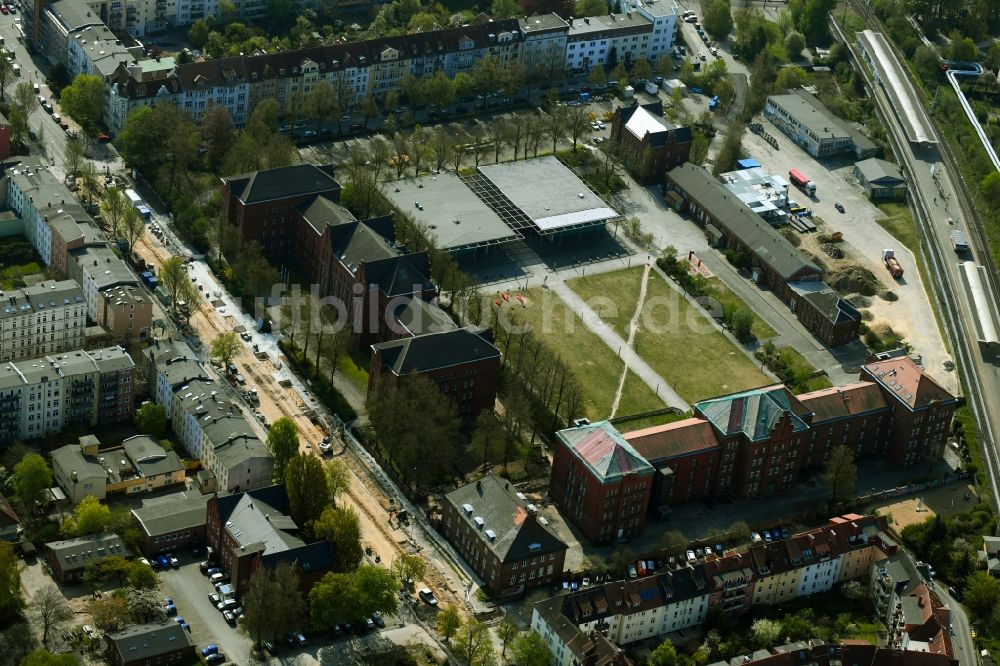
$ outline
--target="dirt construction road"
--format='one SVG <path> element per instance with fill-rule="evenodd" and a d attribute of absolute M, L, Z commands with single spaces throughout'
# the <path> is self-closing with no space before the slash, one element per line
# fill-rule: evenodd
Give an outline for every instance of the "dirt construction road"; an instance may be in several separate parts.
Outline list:
<path fill-rule="evenodd" d="M 363 545 L 371 550 L 371 560 L 377 558 L 388 567 L 399 554 L 415 552 L 407 535 L 394 519 L 390 522 L 389 500 L 375 481 L 371 479 L 353 453 L 335 438 L 334 451 L 346 462 L 352 473 L 347 493 L 338 499 L 339 505 L 352 508 L 359 517 Z M 304 415 L 310 410 L 293 388 L 281 386 L 272 375 L 274 369 L 269 360 L 260 361 L 246 347 L 242 347 L 240 353 L 234 360 L 248 380 L 246 388 L 256 388 L 260 399 L 259 411 L 264 415 L 269 423 L 281 417 L 291 418 L 298 427 L 302 453 L 321 455 L 315 446 L 328 434 Z M 223 332 L 232 330 L 231 318 L 219 312 L 206 299 L 202 298 L 197 301 L 197 308 L 190 318 L 190 324 L 207 349 L 213 339 Z M 135 250 L 145 261 L 159 268 L 173 254 L 147 231 L 136 245 Z M 429 565 L 425 582 L 448 597 L 449 588 L 440 572 Z M 249 421 L 257 423 L 261 440 L 266 438 L 266 429 L 250 415 L 246 415 Z"/>

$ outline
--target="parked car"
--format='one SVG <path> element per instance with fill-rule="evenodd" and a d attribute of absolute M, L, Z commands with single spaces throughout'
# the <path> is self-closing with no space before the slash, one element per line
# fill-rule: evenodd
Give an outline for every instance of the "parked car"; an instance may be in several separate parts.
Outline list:
<path fill-rule="evenodd" d="M 169 552 L 166 556 L 171 566 L 175 568 L 179 567 L 179 560 L 175 554 Z"/>
<path fill-rule="evenodd" d="M 226 659 L 225 655 L 222 653 L 216 653 L 211 655 L 210 655 L 205 658 L 206 664 L 220 664 L 225 663 Z"/>
<path fill-rule="evenodd" d="M 302 647 L 307 645 L 307 640 L 303 633 L 299 632 L 295 632 L 293 635 L 295 641 L 298 646 Z"/>
<path fill-rule="evenodd" d="M 379 612 L 375 611 L 371 616 L 371 619 L 375 626 L 379 628 L 384 628 L 385 624 L 384 620 Z"/>
<path fill-rule="evenodd" d="M 237 616 L 229 610 L 223 611 L 223 616 L 225 620 L 230 626 L 235 627 L 237 623 Z"/>
<path fill-rule="evenodd" d="M 213 607 L 217 607 L 221 600 L 221 596 L 217 593 L 208 593 L 208 598 Z"/>
<path fill-rule="evenodd" d="M 438 606 L 438 601 L 431 590 L 428 588 L 421 588 L 418 593 L 419 598 L 429 605 L 432 606 Z"/>
<path fill-rule="evenodd" d="M 217 572 L 210 575 L 209 581 L 214 584 L 223 581 L 227 578 L 225 574 L 221 572 Z"/>
<path fill-rule="evenodd" d="M 208 570 L 212 568 L 211 563 L 207 560 L 200 563 L 199 567 L 201 572 L 207 574 Z"/>
<path fill-rule="evenodd" d="M 221 573 L 221 569 L 217 567 L 215 567 L 209 566 L 206 570 L 205 568 L 205 573 L 207 576 L 211 576 L 216 574 Z"/>
<path fill-rule="evenodd" d="M 690 549 L 686 551 L 686 558 L 688 562 L 693 562 L 697 559 L 694 551 Z"/>
<path fill-rule="evenodd" d="M 161 555 L 156 559 L 161 569 L 170 569 L 170 561 L 165 555 Z"/>
<path fill-rule="evenodd" d="M 215 644 L 209 644 L 201 649 L 201 654 L 206 657 L 210 655 L 217 654 L 219 647 Z"/>
<path fill-rule="evenodd" d="M 270 640 L 266 640 L 262 643 L 266 651 L 273 656 L 277 654 L 278 650 L 278 646 L 274 642 Z"/>

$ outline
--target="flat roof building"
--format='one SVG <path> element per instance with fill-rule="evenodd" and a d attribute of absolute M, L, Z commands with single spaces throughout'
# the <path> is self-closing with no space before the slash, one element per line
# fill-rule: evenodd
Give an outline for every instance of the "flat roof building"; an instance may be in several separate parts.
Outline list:
<path fill-rule="evenodd" d="M 817 158 L 846 153 L 854 153 L 858 159 L 874 156 L 878 149 L 871 140 L 836 117 L 813 95 L 804 91 L 799 91 L 790 94 L 772 95 L 767 98 L 764 113 L 778 128 L 810 154 Z"/>
<path fill-rule="evenodd" d="M 723 173 L 719 176 L 726 188 L 755 213 L 774 224 L 783 224 L 787 218 L 789 182 L 779 175 L 770 174 L 760 167 L 751 167 Z"/>
<path fill-rule="evenodd" d="M 458 175 L 450 172 L 444 172 L 434 175 L 383 183 L 381 187 L 383 194 L 400 210 L 408 211 L 418 222 L 424 225 L 436 248 L 454 253 L 480 250 L 522 238 L 522 234 L 508 226 L 500 216 L 473 193 Z"/>
<path fill-rule="evenodd" d="M 513 162 L 480 166 L 473 187 L 477 194 L 514 229 L 528 228 L 542 235 L 600 225 L 619 217 L 619 213 L 612 208 L 572 171 L 555 157 L 548 156 Z"/>

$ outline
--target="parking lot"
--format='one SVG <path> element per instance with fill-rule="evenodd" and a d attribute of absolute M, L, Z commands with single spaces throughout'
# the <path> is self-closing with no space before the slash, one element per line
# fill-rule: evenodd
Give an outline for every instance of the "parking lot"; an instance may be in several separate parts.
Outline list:
<path fill-rule="evenodd" d="M 876 320 L 886 322 L 914 348 L 913 355 L 922 357 L 923 367 L 950 391 L 957 391 L 957 376 L 945 369 L 945 363 L 952 358 L 945 348 L 939 328 L 934 323 L 930 302 L 913 254 L 875 221 L 885 214 L 867 199 L 853 175 L 854 158 L 848 155 L 816 161 L 762 116 L 753 119 L 763 124 L 765 131 L 777 139 L 778 149 L 773 148 L 760 136 L 747 131 L 743 140 L 744 153 L 758 160 L 767 172 L 787 178 L 788 171 L 793 168 L 802 170 L 818 186 L 813 198 L 794 188 L 790 192 L 790 197 L 813 210 L 814 215 L 828 224 L 817 233 L 842 232 L 851 262 L 869 269 L 886 287 L 899 297 L 895 302 L 873 296 L 870 308 Z M 893 280 L 880 260 L 884 248 L 893 248 L 904 270 L 903 279 Z M 843 214 L 834 207 L 838 202 L 844 207 Z"/>

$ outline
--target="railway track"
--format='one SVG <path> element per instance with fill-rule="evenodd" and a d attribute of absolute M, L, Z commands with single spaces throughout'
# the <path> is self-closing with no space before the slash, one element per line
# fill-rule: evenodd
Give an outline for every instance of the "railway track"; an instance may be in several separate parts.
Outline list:
<path fill-rule="evenodd" d="M 928 211 L 930 207 L 916 177 L 917 169 L 927 169 L 927 162 L 944 164 L 951 186 L 956 189 L 955 199 L 970 232 L 973 254 L 986 266 L 990 295 L 995 301 L 1000 293 L 993 256 L 980 222 L 969 204 L 971 199 L 954 157 L 946 143 L 939 142 L 933 148 L 921 148 L 919 157 L 907 139 L 906 134 L 892 110 L 892 103 L 871 77 L 866 65 L 861 61 L 854 43 L 832 18 L 831 25 L 835 35 L 848 46 L 855 67 L 865 78 L 870 93 L 877 102 L 877 110 L 894 150 L 908 174 L 908 181 L 914 184 L 909 193 L 913 198 L 916 223 L 919 231 L 920 251 L 928 265 L 931 283 L 939 299 L 942 322 L 955 354 L 966 391 L 966 399 L 979 430 L 988 481 L 995 505 L 1000 492 L 1000 459 L 996 447 L 996 428 L 987 399 L 990 388 L 983 379 L 985 373 L 996 370 L 981 356 L 972 319 L 977 313 L 964 310 L 953 273 L 955 259 L 941 242 Z M 904 70 L 914 91 L 916 87 L 908 70 Z M 871 17 L 876 29 L 883 29 L 875 17 Z M 914 104 L 924 103 L 913 95 L 910 100 Z M 931 129 L 940 139 L 940 134 L 932 123 Z M 863 16 L 863 9 L 855 7 Z"/>

